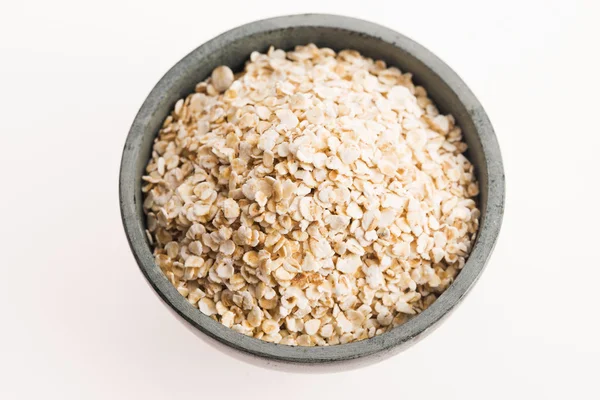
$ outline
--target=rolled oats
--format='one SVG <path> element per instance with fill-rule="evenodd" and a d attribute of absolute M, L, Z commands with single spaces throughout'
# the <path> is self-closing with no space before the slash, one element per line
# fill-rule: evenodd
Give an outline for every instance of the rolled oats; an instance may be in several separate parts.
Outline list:
<path fill-rule="evenodd" d="M 265 54 L 254 52 L 242 73 L 236 75 L 226 65 L 215 69 L 210 78 L 196 86 L 196 93 L 178 101 L 159 132 L 144 178 L 144 209 L 147 215 L 147 232 L 157 264 L 182 296 L 200 311 L 237 332 L 271 342 L 296 346 L 332 345 L 370 338 L 396 327 L 427 308 L 451 284 L 463 266 L 478 230 L 480 213 L 473 198 L 480 193 L 471 164 L 461 153 L 467 150 L 453 116 L 441 115 L 422 87 L 413 85 L 411 75 L 347 49 L 338 53 L 311 44 L 286 52 L 272 48 Z"/>

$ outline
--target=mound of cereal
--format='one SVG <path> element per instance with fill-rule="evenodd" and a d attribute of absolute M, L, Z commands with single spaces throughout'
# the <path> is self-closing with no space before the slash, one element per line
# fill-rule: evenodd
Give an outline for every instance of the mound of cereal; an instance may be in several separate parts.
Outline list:
<path fill-rule="evenodd" d="M 196 86 L 196 92 L 178 101 L 158 134 L 144 180 L 148 235 L 158 265 L 183 297 L 205 314 L 240 333 L 276 343 L 307 346 L 346 343 L 379 335 L 424 310 L 449 286 L 463 266 L 475 238 L 480 214 L 474 198 L 479 192 L 471 163 L 461 154 L 467 149 L 452 116 L 441 115 L 423 88 L 413 85 L 411 75 L 347 49 L 338 53 L 310 44 L 288 52 L 271 48 L 267 54 L 253 53 L 243 72 L 235 76 L 227 66 L 217 67 L 210 78 Z"/>

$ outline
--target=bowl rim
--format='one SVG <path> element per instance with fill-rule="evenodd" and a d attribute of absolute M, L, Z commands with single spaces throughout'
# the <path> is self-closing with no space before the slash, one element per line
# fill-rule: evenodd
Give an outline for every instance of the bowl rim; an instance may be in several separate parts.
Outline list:
<path fill-rule="evenodd" d="M 481 104 L 456 73 L 435 55 L 414 41 L 390 29 L 374 23 L 354 18 L 328 14 L 299 14 L 276 17 L 252 22 L 227 31 L 196 48 L 177 63 L 164 75 L 148 95 L 135 118 L 127 137 L 122 156 L 119 181 L 119 196 L 122 221 L 131 250 L 143 275 L 162 300 L 184 319 L 203 333 L 237 350 L 273 360 L 297 363 L 326 363 L 349 360 L 367 356 L 380 355 L 404 347 L 429 333 L 466 295 L 482 273 L 495 245 L 500 230 L 504 208 L 505 182 L 501 153 L 493 128 Z M 427 309 L 402 325 L 383 334 L 361 341 L 330 346 L 298 347 L 270 343 L 240 334 L 211 319 L 192 306 L 181 296 L 155 264 L 150 247 L 147 242 L 144 225 L 138 214 L 133 182 L 137 179 L 135 171 L 136 154 L 142 137 L 147 134 L 145 126 L 170 83 L 172 77 L 184 74 L 193 61 L 193 54 L 217 49 L 243 37 L 286 28 L 306 26 L 339 29 L 373 37 L 402 49 L 421 61 L 444 81 L 452 89 L 469 112 L 481 141 L 487 170 L 488 190 L 487 207 L 484 213 L 475 244 L 460 274 L 444 293 Z"/>

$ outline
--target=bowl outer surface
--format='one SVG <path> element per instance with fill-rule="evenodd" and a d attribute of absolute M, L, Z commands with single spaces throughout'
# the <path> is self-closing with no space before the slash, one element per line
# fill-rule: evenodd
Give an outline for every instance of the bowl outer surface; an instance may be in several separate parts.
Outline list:
<path fill-rule="evenodd" d="M 317 14 L 287 16 L 258 21 L 231 30 L 200 46 L 175 65 L 157 84 L 144 102 L 133 123 L 124 148 L 121 166 L 119 188 L 122 219 L 131 249 L 141 270 L 158 295 L 178 314 L 193 326 L 213 338 L 236 349 L 275 361 L 303 363 L 326 363 L 351 360 L 361 357 L 382 358 L 397 352 L 425 336 L 460 302 L 481 274 L 492 252 L 500 229 L 504 206 L 504 174 L 500 150 L 491 124 L 481 105 L 459 77 L 437 57 L 421 46 L 397 32 L 373 23 L 347 17 Z M 266 51 L 270 45 L 287 50 L 306 43 L 314 43 L 320 47 L 329 47 L 335 50 L 354 49 L 369 57 L 386 61 L 388 65 L 413 73 L 415 83 L 424 86 L 429 95 L 443 113 L 451 113 L 455 118 L 469 147 L 467 156 L 474 165 L 480 186 L 479 206 L 482 212 L 478 236 L 467 262 L 455 281 L 431 306 L 416 317 L 391 331 L 373 338 L 348 344 L 323 347 L 295 347 L 269 343 L 242 335 L 214 321 L 189 304 L 170 283 L 155 263 L 145 233 L 145 219 L 142 207 L 141 177 L 151 153 L 153 142 L 165 118 L 169 114 L 177 100 L 193 92 L 195 84 L 207 78 L 217 65 L 228 65 L 235 71 L 242 70 L 252 51 Z"/>

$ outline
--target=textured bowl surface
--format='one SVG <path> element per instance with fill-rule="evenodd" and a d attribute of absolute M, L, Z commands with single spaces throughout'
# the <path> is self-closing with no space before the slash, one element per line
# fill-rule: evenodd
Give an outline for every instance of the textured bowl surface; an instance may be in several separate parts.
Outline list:
<path fill-rule="evenodd" d="M 213 338 L 236 349 L 272 360 L 302 363 L 326 363 L 351 360 L 361 357 L 382 358 L 407 347 L 426 335 L 460 302 L 480 276 L 491 254 L 500 230 L 504 205 L 504 174 L 500 150 L 492 127 L 481 105 L 459 77 L 439 59 L 420 45 L 392 30 L 366 21 L 333 15 L 312 14 L 286 16 L 254 22 L 231 30 L 200 46 L 175 65 L 156 85 L 143 104 L 132 125 L 123 152 L 120 174 L 120 204 L 123 223 L 130 246 L 140 268 L 148 281 L 165 303 L 194 327 Z M 406 323 L 382 335 L 354 343 L 324 347 L 294 347 L 269 343 L 239 334 L 204 315 L 186 301 L 169 282 L 154 262 L 151 248 L 145 236 L 145 219 L 142 207 L 141 177 L 151 153 L 152 145 L 165 117 L 169 114 L 177 100 L 193 92 L 195 84 L 207 78 L 216 66 L 224 64 L 239 72 L 252 51 L 266 51 L 270 45 L 284 49 L 313 42 L 320 47 L 329 47 L 335 50 L 354 49 L 371 58 L 384 60 L 390 65 L 413 74 L 415 83 L 424 86 L 429 95 L 443 113 L 451 113 L 461 128 L 469 148 L 467 156 L 474 165 L 480 185 L 479 205 L 482 212 L 478 236 L 467 262 L 455 281 L 428 309 Z"/>

